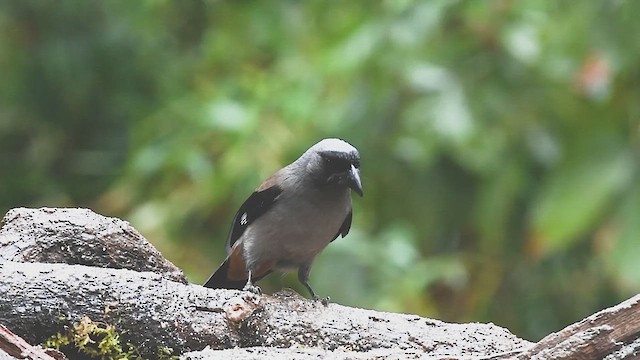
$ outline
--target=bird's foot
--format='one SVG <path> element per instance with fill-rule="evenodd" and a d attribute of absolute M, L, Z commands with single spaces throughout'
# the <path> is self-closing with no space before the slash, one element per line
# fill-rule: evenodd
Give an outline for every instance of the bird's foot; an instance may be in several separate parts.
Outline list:
<path fill-rule="evenodd" d="M 313 299 L 314 302 L 320 302 L 323 306 L 327 307 L 330 301 L 330 297 L 319 297 L 318 295 L 314 295 L 312 299 Z"/>
<path fill-rule="evenodd" d="M 262 293 L 261 289 L 257 286 L 249 283 L 244 286 L 243 291 L 251 292 L 252 293 L 256 295 L 261 295 Z"/>

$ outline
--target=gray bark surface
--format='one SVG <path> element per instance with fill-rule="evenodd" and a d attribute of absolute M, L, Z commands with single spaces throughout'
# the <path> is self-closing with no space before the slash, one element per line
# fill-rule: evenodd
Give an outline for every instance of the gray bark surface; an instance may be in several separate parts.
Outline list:
<path fill-rule="evenodd" d="M 254 296 L 240 291 L 211 289 L 169 281 L 154 273 L 143 273 L 122 269 L 104 269 L 78 265 L 2 262 L 0 268 L 0 321 L 31 343 L 39 343 L 55 333 L 87 316 L 91 319 L 117 325 L 125 341 L 140 345 L 143 353 L 150 356 L 160 347 L 170 347 L 179 353 L 210 347 L 214 349 L 227 349 L 235 347 L 310 347 L 328 351 L 364 352 L 379 349 L 392 349 L 398 353 L 415 353 L 442 356 L 482 356 L 530 346 L 528 342 L 518 338 L 506 330 L 491 324 L 451 324 L 410 315 L 386 313 L 331 304 L 326 307 L 291 292 L 280 293 L 276 296 Z"/>
<path fill-rule="evenodd" d="M 186 279 L 182 271 L 163 257 L 161 253 L 127 222 L 116 218 L 106 217 L 87 209 L 67 208 L 16 208 L 7 212 L 0 224 L 0 260 L 20 262 L 77 264 L 108 268 L 120 268 L 141 271 L 151 271 L 161 274 L 168 279 L 185 283 Z"/>
<path fill-rule="evenodd" d="M 124 342 L 134 344 L 145 357 L 154 358 L 159 348 L 170 347 L 184 359 L 394 359 L 419 358 L 458 359 L 634 359 L 640 354 L 640 295 L 612 308 L 604 310 L 532 344 L 493 324 L 452 324 L 412 315 L 390 313 L 312 302 L 287 289 L 270 297 L 234 290 L 212 289 L 186 283 L 181 271 L 168 261 L 132 227 L 122 220 L 104 217 L 84 209 L 20 209 L 10 210 L 0 225 L 0 323 L 31 344 L 37 344 L 87 317 L 93 321 L 116 325 Z M 26 346 L 8 336 L 8 345 Z"/>
<path fill-rule="evenodd" d="M 542 339 L 536 345 L 520 355 L 517 359 L 550 359 L 554 360 L 567 359 L 640 359 L 640 295 L 637 295 L 613 307 L 603 310 Z"/>

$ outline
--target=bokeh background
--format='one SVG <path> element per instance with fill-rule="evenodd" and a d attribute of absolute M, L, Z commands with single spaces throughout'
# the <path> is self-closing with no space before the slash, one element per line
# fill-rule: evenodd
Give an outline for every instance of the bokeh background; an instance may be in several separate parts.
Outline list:
<path fill-rule="evenodd" d="M 197 284 L 205 279 L 224 257 L 224 241 L 234 212 L 261 180 L 299 156 L 310 145 L 324 137 L 343 137 L 361 151 L 365 197 L 354 200 L 354 223 L 349 237 L 333 242 L 315 264 L 310 278 L 317 291 L 339 303 L 382 310 L 409 312 L 456 322 L 495 322 L 532 341 L 640 291 L 640 20 L 640 1 L 506 1 L 404 0 L 331 2 L 321 1 L 5 1 L 0 2 L 0 212 L 19 206 L 79 206 L 127 219 Z M 293 275 L 273 275 L 260 283 L 268 293 L 285 286 L 303 291 Z"/>

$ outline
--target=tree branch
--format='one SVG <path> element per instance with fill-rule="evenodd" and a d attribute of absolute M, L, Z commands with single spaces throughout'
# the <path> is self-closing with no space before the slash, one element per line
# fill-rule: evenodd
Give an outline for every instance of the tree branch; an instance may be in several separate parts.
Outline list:
<path fill-rule="evenodd" d="M 565 328 L 559 332 L 550 334 L 541 340 L 533 347 L 519 356 L 518 359 L 534 359 L 539 358 L 559 360 L 564 359 L 602 359 L 609 355 L 614 359 L 626 359 L 628 355 L 638 356 L 640 347 L 640 295 L 637 295 L 617 305 L 601 311 Z"/>
<path fill-rule="evenodd" d="M 393 349 L 397 352 L 418 352 L 444 356 L 485 355 L 530 345 L 505 330 L 493 325 L 479 324 L 449 324 L 412 315 L 393 314 L 352 308 L 331 304 L 327 307 L 307 300 L 291 292 L 280 293 L 277 297 L 266 296 L 254 297 L 236 290 L 214 290 L 195 285 L 186 285 L 164 279 L 160 275 L 120 269 L 105 269 L 76 265 L 3 262 L 0 266 L 0 320 L 33 343 L 37 343 L 86 316 L 93 320 L 114 324 L 123 331 L 123 339 L 138 345 L 143 355 L 155 354 L 159 347 L 171 347 L 179 353 L 209 347 L 216 349 L 259 346 L 272 347 L 302 346 L 318 348 L 329 351 L 340 349 L 359 352 L 377 349 Z"/>
<path fill-rule="evenodd" d="M 101 216 L 84 209 L 22 209 L 11 210 L 2 221 L 0 231 L 0 322 L 31 343 L 36 344 L 88 317 L 93 321 L 116 325 L 124 342 L 134 344 L 143 356 L 154 357 L 159 348 L 168 347 L 190 359 L 239 357 L 256 358 L 310 359 L 327 356 L 358 359 L 381 357 L 417 358 L 423 356 L 458 359 L 476 358 L 489 359 L 629 359 L 640 352 L 640 295 L 548 336 L 534 345 L 493 324 L 450 324 L 413 315 L 396 314 L 346 307 L 336 304 L 326 306 L 306 300 L 292 291 L 284 291 L 272 296 L 258 296 L 235 290 L 210 289 L 186 283 L 181 271 L 167 260 L 125 221 Z"/>
<path fill-rule="evenodd" d="M 12 332 L 5 326 L 0 324 L 0 354 L 3 352 L 7 354 L 11 359 L 26 358 L 37 360 L 56 360 L 48 354 L 41 348 L 36 346 L 32 346 L 23 339 Z M 0 357 L 2 360 L 2 354 Z"/>
<path fill-rule="evenodd" d="M 0 223 L 0 260 L 20 262 L 76 264 L 107 268 L 121 268 L 139 271 L 151 271 L 157 273 L 170 280 L 188 283 L 182 271 L 162 256 L 160 252 L 127 222 L 116 218 L 105 217 L 87 209 L 65 208 L 41 208 L 37 209 L 17 208 L 8 211 Z"/>

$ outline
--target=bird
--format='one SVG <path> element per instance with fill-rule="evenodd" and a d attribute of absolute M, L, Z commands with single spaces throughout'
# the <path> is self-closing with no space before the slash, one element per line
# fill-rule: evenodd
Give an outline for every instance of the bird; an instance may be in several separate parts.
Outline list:
<path fill-rule="evenodd" d="M 330 243 L 340 236 L 345 237 L 349 232 L 352 222 L 352 204 L 351 191 L 363 197 L 363 189 L 360 177 L 360 156 L 358 150 L 345 140 L 334 138 L 325 138 L 313 145 L 296 160 L 278 171 L 268 178 L 249 196 L 236 213 L 226 241 L 227 257 L 205 283 L 203 287 L 245 290 L 260 294 L 262 290 L 253 284 L 274 271 L 297 271 L 298 279 L 314 300 L 319 300 L 326 304 L 330 298 L 320 298 L 309 284 L 310 270 L 316 256 Z"/>

